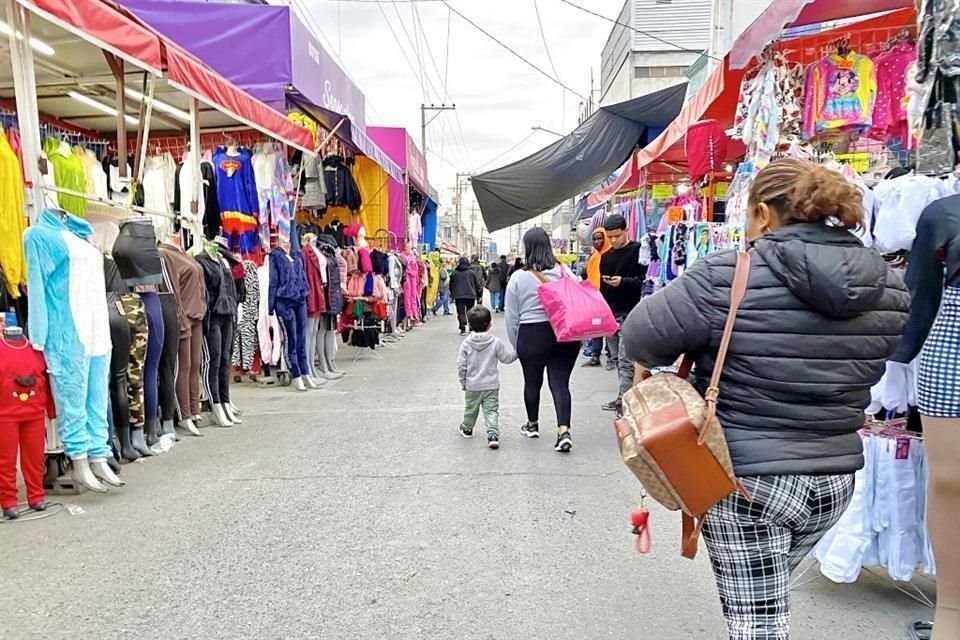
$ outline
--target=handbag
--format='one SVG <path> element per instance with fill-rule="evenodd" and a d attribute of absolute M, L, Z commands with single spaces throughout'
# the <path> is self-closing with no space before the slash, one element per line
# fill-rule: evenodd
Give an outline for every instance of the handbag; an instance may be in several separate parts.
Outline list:
<path fill-rule="evenodd" d="M 541 272 L 530 271 L 540 282 L 538 293 L 542 305 L 559 342 L 575 342 L 614 335 L 619 330 L 619 326 L 606 302 L 598 290 L 588 281 L 578 282 L 561 266 L 561 278 L 549 283 Z"/>
<path fill-rule="evenodd" d="M 682 511 L 682 556 L 691 559 L 695 557 L 704 517 L 711 507 L 738 490 L 750 499 L 735 475 L 724 433 L 716 417 L 720 378 L 729 346 L 737 312 L 746 292 L 750 263 L 749 254 L 741 252 L 738 256 L 731 292 L 730 307 L 709 386 L 703 398 L 687 379 L 694 360 L 689 354 L 685 356 L 677 374 L 663 373 L 644 379 L 623 395 L 623 417 L 614 422 L 622 459 L 643 485 L 646 494 L 668 509 Z"/>

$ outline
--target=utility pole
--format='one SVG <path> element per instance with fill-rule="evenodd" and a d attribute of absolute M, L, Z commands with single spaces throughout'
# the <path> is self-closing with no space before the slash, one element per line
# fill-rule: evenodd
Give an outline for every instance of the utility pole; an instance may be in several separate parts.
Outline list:
<path fill-rule="evenodd" d="M 472 174 L 468 173 L 456 173 L 456 180 L 455 205 L 455 243 L 458 249 L 462 250 L 461 244 L 462 210 L 461 202 L 462 198 L 462 186 L 464 182 L 469 183 Z"/>
<path fill-rule="evenodd" d="M 427 125 L 437 118 L 442 111 L 452 111 L 457 109 L 455 104 L 449 106 L 444 104 L 437 106 L 433 104 L 427 105 L 421 103 L 421 149 L 425 157 L 427 153 L 427 144 L 426 135 Z M 428 111 L 432 111 L 436 112 L 428 121 L 426 115 Z"/>

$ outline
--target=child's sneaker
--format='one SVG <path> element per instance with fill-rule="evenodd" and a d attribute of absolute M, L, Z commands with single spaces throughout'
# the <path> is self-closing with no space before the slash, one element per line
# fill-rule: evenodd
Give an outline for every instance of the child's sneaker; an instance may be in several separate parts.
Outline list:
<path fill-rule="evenodd" d="M 499 441 L 499 436 L 495 434 L 488 434 L 488 447 L 491 449 L 499 449 L 500 444 Z"/>
<path fill-rule="evenodd" d="M 467 438 L 473 438 L 473 430 L 471 429 L 468 430 L 462 423 L 459 427 L 459 432 L 462 437 Z"/>

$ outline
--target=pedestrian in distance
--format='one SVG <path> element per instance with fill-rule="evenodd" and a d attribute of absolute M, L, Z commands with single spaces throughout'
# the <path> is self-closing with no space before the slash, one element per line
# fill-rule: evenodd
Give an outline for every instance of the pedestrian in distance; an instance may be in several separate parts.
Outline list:
<path fill-rule="evenodd" d="M 480 293 L 476 301 L 477 305 L 483 305 L 483 285 L 487 280 L 487 270 L 481 262 L 478 255 L 474 254 L 471 259 L 470 266 L 474 269 L 481 284 Z"/>
<path fill-rule="evenodd" d="M 641 244 L 629 239 L 626 220 L 622 215 L 615 214 L 605 218 L 604 227 L 611 247 L 600 257 L 600 290 L 619 325 L 622 325 L 628 315 L 640 301 L 642 294 L 642 287 L 646 274 L 646 267 L 640 264 L 639 255 Z M 620 412 L 622 395 L 632 386 L 634 377 L 634 364 L 624 352 L 620 332 L 607 339 L 610 352 L 609 358 L 615 360 L 618 377 L 618 391 L 617 398 L 603 406 L 604 410 Z"/>
<path fill-rule="evenodd" d="M 475 306 L 477 300 L 482 298 L 483 286 L 477 271 L 472 267 L 466 257 L 461 257 L 457 266 L 450 278 L 450 295 L 454 299 L 457 311 L 460 335 L 465 337 L 467 325 L 467 312 Z"/>
<path fill-rule="evenodd" d="M 499 312 L 502 305 L 503 291 L 501 281 L 500 265 L 494 262 L 490 267 L 487 274 L 486 287 L 490 291 L 491 309 L 495 312 Z"/>
<path fill-rule="evenodd" d="M 498 265 L 500 276 L 500 289 L 502 293 L 499 300 L 500 304 L 498 309 L 501 314 L 505 311 L 505 294 L 507 286 L 509 273 L 509 268 L 510 268 L 505 255 L 501 255 L 499 261 Z"/>
<path fill-rule="evenodd" d="M 558 430 L 555 451 L 567 453 L 572 450 L 571 421 L 572 405 L 569 382 L 579 354 L 580 342 L 559 342 L 538 294 L 541 278 L 549 283 L 564 276 L 573 277 L 555 258 L 550 238 L 542 228 L 534 228 L 525 233 L 523 240 L 526 253 L 526 268 L 515 272 L 508 283 L 506 298 L 506 323 L 509 340 L 519 355 L 524 377 L 524 403 L 528 419 L 521 429 L 522 434 L 529 438 L 539 438 L 540 398 L 545 372 L 556 410 Z"/>
<path fill-rule="evenodd" d="M 517 257 L 514 262 L 510 267 L 507 274 L 508 284 L 514 273 L 523 269 L 523 265 L 521 257 Z"/>
<path fill-rule="evenodd" d="M 874 249 L 866 248 L 851 231 L 863 227 L 862 192 L 838 173 L 802 160 L 784 159 L 771 163 L 756 176 L 748 197 L 747 239 L 750 265 L 745 296 L 736 316 L 719 387 L 717 414 L 731 453 L 734 470 L 750 497 L 735 492 L 708 511 L 702 527 L 731 640 L 789 639 L 791 574 L 825 533 L 839 521 L 854 493 L 854 473 L 865 465 L 860 434 L 871 388 L 884 374 L 886 359 L 895 351 L 908 318 L 909 295 L 901 279 Z M 729 250 L 701 258 L 663 290 L 642 300 L 622 327 L 623 352 L 644 367 L 671 365 L 683 353 L 696 359 L 692 383 L 706 394 L 728 313 L 737 254 Z"/>
<path fill-rule="evenodd" d="M 601 278 L 600 265 L 602 256 L 611 248 L 605 229 L 601 227 L 594 230 L 591 235 L 591 241 L 593 252 L 588 259 L 584 275 L 584 279 L 588 280 L 593 286 L 599 290 L 601 286 Z M 581 366 L 586 367 L 601 367 L 600 357 L 603 350 L 603 337 L 586 341 L 584 354 L 588 360 Z"/>
<path fill-rule="evenodd" d="M 434 316 L 436 316 L 439 309 L 442 307 L 444 316 L 448 316 L 452 315 L 450 311 L 450 274 L 446 264 L 441 264 L 439 268 L 439 282 L 438 295 L 432 310 Z"/>
<path fill-rule="evenodd" d="M 460 434 L 465 438 L 471 438 L 479 416 L 482 411 L 487 432 L 488 447 L 498 449 L 500 445 L 499 416 L 499 365 L 514 363 L 518 357 L 513 348 L 505 344 L 490 332 L 492 325 L 492 316 L 490 310 L 483 306 L 475 306 L 467 314 L 471 334 L 461 343 L 457 360 L 459 379 L 465 395 L 464 419 L 459 428 Z"/>

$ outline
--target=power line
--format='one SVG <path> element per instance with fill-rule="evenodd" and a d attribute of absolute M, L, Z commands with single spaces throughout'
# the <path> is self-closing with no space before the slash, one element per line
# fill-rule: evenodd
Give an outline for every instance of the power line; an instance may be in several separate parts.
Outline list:
<path fill-rule="evenodd" d="M 588 99 L 559 80 L 555 78 L 515 50 L 456 9 L 451 6 L 447 0 L 442 0 L 444 5 L 448 7 L 450 10 L 483 34 L 542 75 L 584 101 Z"/>
<path fill-rule="evenodd" d="M 520 147 L 538 133 L 540 130 L 533 130 L 525 137 L 517 143 L 480 166 L 476 167 L 475 172 L 488 166 L 494 163 Z"/>
<path fill-rule="evenodd" d="M 559 81 L 559 76 L 550 52 L 545 33 L 538 5 L 538 0 L 533 0 L 534 7 L 538 24 L 539 30 L 544 47 L 545 52 L 548 60 L 554 73 L 555 78 Z"/>
<path fill-rule="evenodd" d="M 626 28 L 660 42 L 676 49 L 682 52 L 698 53 L 714 60 L 720 61 L 720 59 L 710 55 L 701 49 L 690 49 L 664 39 L 657 36 L 649 32 L 638 29 L 632 25 L 620 22 L 616 19 L 609 17 L 577 4 L 569 0 L 559 0 L 562 2 L 581 11 L 609 22 Z"/>

